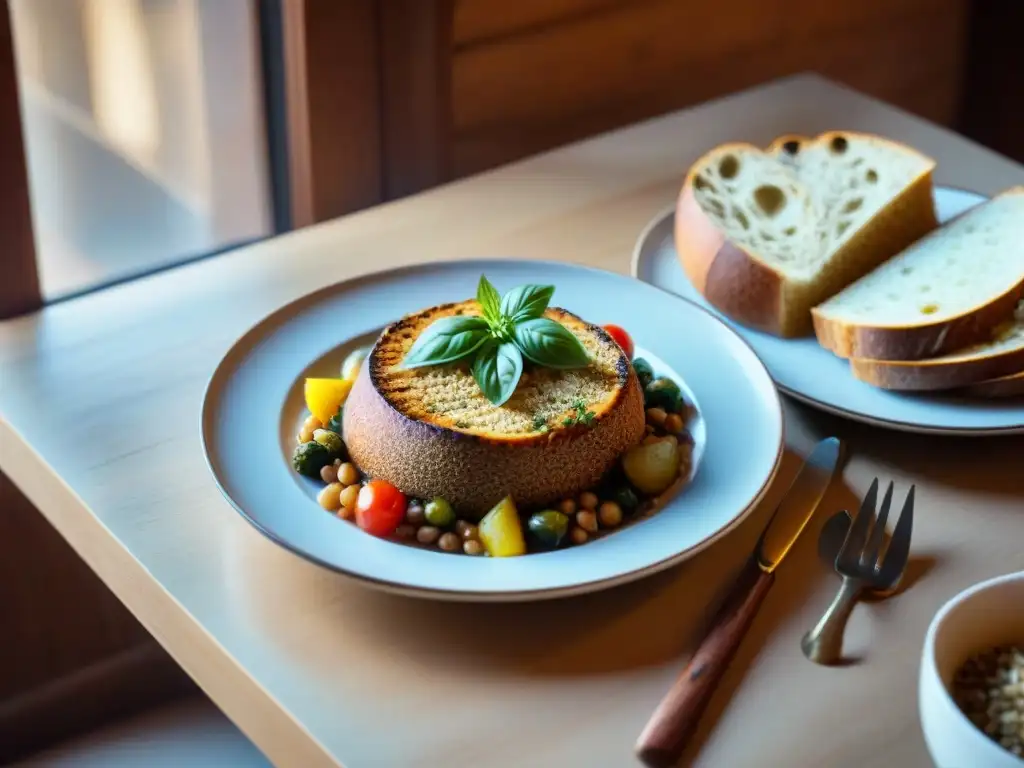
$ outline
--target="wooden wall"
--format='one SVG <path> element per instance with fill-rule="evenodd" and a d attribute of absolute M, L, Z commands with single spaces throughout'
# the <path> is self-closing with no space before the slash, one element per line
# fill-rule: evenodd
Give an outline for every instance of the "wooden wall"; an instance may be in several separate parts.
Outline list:
<path fill-rule="evenodd" d="M 0 764 L 45 745 L 193 689 L 185 675 L 4 474 L 0 472 Z"/>
<path fill-rule="evenodd" d="M 976 141 L 1019 162 L 1024 163 L 1024 99 L 1019 98 L 1024 91 L 1024 61 L 1020 53 L 1020 33 L 1024 26 L 1024 3 L 1001 0 L 973 0 L 971 4 L 971 33 L 969 46 L 961 130 Z"/>
<path fill-rule="evenodd" d="M 528 0 L 457 0 L 454 11 L 452 75 L 453 171 L 459 177 L 571 141 L 799 71 L 814 70 L 946 125 L 955 121 L 961 97 L 968 0 L 859 0 L 850 4 L 814 0 Z"/>

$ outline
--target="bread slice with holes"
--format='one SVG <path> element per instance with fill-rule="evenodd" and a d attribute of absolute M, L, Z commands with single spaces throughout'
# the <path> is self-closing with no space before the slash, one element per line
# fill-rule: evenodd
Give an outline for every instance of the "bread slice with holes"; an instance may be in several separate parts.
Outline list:
<path fill-rule="evenodd" d="M 1013 318 L 1016 305 L 1024 293 L 1024 187 L 1015 187 L 973 208 L 911 246 L 813 310 L 814 327 L 819 343 L 839 356 L 880 360 L 918 360 L 940 356 L 989 339 L 996 326 Z"/>
<path fill-rule="evenodd" d="M 906 391 L 945 390 L 957 389 L 1024 371 L 1024 303 L 1014 319 L 1000 324 L 986 341 L 942 356 L 921 360 L 884 360 L 854 359 L 850 360 L 852 372 L 858 379 L 885 389 Z"/>
<path fill-rule="evenodd" d="M 721 145 L 700 158 L 688 171 L 677 202 L 674 237 L 679 260 L 692 283 L 712 305 L 741 324 L 783 337 L 809 335 L 812 329 L 811 310 L 937 226 L 932 193 L 933 160 L 905 145 L 867 134 L 833 131 L 813 138 L 782 136 L 767 149 L 741 143 Z"/>

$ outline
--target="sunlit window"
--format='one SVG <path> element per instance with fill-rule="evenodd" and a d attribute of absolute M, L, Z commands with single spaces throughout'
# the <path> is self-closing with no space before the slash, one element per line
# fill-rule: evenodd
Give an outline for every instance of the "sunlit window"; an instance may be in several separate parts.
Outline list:
<path fill-rule="evenodd" d="M 255 0 L 11 0 L 12 15 L 39 268 L 45 298 L 56 298 L 269 235 L 272 225 Z"/>

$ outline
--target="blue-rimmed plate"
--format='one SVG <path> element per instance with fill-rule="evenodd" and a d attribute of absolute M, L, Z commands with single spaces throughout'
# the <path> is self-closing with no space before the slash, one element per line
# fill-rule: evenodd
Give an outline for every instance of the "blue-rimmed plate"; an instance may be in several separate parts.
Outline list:
<path fill-rule="evenodd" d="M 640 235 L 633 253 L 632 274 L 640 280 L 697 303 L 727 323 L 747 341 L 765 363 L 779 388 L 787 394 L 814 407 L 854 420 L 908 432 L 970 436 L 1024 433 L 1024 398 L 1003 399 L 885 391 L 855 379 L 849 370 L 848 364 L 820 346 L 813 337 L 801 339 L 782 339 L 735 323 L 705 301 L 686 276 L 678 260 L 674 245 L 674 209 L 669 209 L 656 216 Z M 940 221 L 946 221 L 983 201 L 984 197 L 974 192 L 938 186 L 935 191 L 936 210 Z"/>
<path fill-rule="evenodd" d="M 373 586 L 407 594 L 466 600 L 528 600 L 588 592 L 633 580 L 680 562 L 731 531 L 762 498 L 777 470 L 783 450 L 783 419 L 778 393 L 762 363 L 743 340 L 712 314 L 671 294 L 622 275 L 562 263 L 488 260 L 431 264 L 371 275 L 331 286 L 292 303 L 262 321 L 233 346 L 214 373 L 205 396 L 202 430 L 209 465 L 224 495 L 243 516 L 274 541 L 304 557 Z M 694 426 L 696 466 L 689 483 L 657 514 L 582 546 L 513 558 L 478 558 L 419 549 L 375 538 L 319 508 L 314 498 L 320 484 L 298 476 L 289 465 L 296 427 L 303 413 L 302 384 L 304 376 L 337 375 L 339 363 L 350 349 L 374 338 L 385 325 L 412 311 L 473 296 L 482 272 L 502 291 L 525 282 L 555 284 L 555 303 L 597 324 L 616 323 L 629 330 L 640 353 L 681 382 L 699 410 Z"/>

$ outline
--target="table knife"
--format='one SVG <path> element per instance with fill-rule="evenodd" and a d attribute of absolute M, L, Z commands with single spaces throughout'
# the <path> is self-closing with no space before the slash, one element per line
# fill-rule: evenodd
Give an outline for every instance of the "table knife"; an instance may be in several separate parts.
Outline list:
<path fill-rule="evenodd" d="M 830 437 L 818 443 L 807 459 L 761 535 L 754 553 L 723 604 L 690 661 L 652 715 L 634 747 L 637 756 L 646 765 L 657 768 L 675 765 L 691 737 L 712 694 L 775 579 L 775 572 L 813 516 L 833 477 L 840 460 L 842 445 L 838 438 Z"/>

